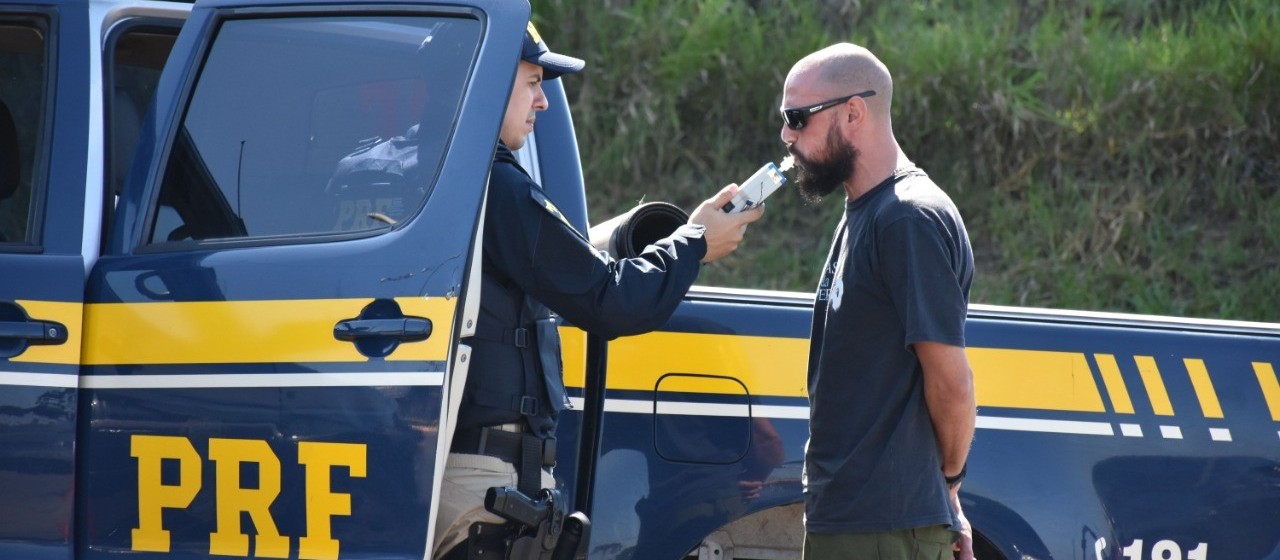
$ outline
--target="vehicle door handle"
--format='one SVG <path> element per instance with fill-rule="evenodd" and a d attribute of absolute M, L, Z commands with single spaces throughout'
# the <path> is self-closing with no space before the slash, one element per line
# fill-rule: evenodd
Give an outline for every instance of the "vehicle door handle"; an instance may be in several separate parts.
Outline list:
<path fill-rule="evenodd" d="M 66 327 L 57 323 L 46 321 L 0 321 L 0 339 L 18 339 L 25 340 L 28 344 L 45 345 L 53 345 L 62 344 L 67 341 L 68 333 Z"/>
<path fill-rule="evenodd" d="M 343 320 L 337 323 L 334 328 L 334 337 L 339 340 L 348 341 L 355 341 L 363 339 L 390 337 L 402 342 L 413 342 L 425 340 L 431 335 L 433 326 L 430 319 L 415 317 L 400 317 L 398 318 L 356 319 Z"/>

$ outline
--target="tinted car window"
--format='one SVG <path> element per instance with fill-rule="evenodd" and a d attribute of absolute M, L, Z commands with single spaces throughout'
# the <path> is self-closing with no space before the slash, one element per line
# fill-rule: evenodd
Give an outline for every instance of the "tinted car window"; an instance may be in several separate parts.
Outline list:
<path fill-rule="evenodd" d="M 198 78 L 166 166 L 150 237 L 152 243 L 267 237 L 287 239 L 315 235 L 386 230 L 411 217 L 428 196 L 456 116 L 463 86 L 479 41 L 480 25 L 476 20 L 444 17 L 351 16 L 231 20 L 222 24 Z"/>
<path fill-rule="evenodd" d="M 37 222 L 40 188 L 42 184 L 41 166 L 46 158 L 45 135 L 49 70 L 47 66 L 47 27 L 41 19 L 0 16 L 0 248 L 36 244 L 38 240 Z"/>

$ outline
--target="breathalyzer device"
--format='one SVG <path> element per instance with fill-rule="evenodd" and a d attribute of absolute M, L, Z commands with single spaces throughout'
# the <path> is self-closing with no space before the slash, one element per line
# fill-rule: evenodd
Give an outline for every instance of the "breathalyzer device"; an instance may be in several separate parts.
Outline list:
<path fill-rule="evenodd" d="M 788 157 L 783 160 L 781 168 L 771 162 L 767 163 L 739 186 L 739 191 L 730 202 L 723 206 L 722 210 L 727 213 L 737 213 L 753 208 L 761 203 L 779 187 L 786 183 L 786 179 L 781 173 L 791 167 L 792 158 Z"/>

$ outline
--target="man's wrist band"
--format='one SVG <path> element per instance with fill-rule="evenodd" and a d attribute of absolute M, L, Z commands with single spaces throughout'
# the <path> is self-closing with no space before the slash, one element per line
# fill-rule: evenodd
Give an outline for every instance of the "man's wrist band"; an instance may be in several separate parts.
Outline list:
<path fill-rule="evenodd" d="M 953 476 L 946 476 L 944 473 L 944 479 L 948 488 L 954 488 L 964 479 L 967 472 L 967 462 L 966 462 L 959 473 Z"/>

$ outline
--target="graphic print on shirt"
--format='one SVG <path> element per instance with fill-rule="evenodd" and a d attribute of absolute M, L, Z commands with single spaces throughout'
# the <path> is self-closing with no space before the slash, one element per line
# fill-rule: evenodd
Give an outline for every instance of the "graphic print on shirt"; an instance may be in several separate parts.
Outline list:
<path fill-rule="evenodd" d="M 829 261 L 823 275 L 818 289 L 816 298 L 818 302 L 826 302 L 831 300 L 834 287 L 833 282 L 835 278 L 837 263 L 833 261 Z"/>
<path fill-rule="evenodd" d="M 830 292 L 829 297 L 831 310 L 838 311 L 841 306 L 842 298 L 844 290 L 843 275 L 846 257 L 848 253 L 847 246 L 848 228 L 842 228 L 841 239 L 838 246 L 839 256 L 832 268 L 827 271 L 824 280 L 830 287 Z"/>
<path fill-rule="evenodd" d="M 844 260 L 844 247 L 847 231 L 844 218 L 835 230 L 841 234 L 833 240 L 832 247 L 829 253 L 816 296 L 816 302 L 830 302 L 830 309 L 838 311 L 843 293 L 842 271 Z M 836 257 L 837 252 L 840 256 Z"/>

